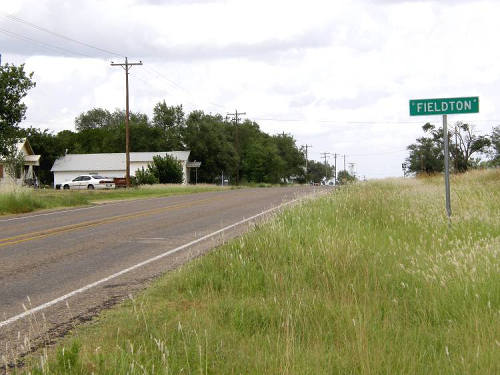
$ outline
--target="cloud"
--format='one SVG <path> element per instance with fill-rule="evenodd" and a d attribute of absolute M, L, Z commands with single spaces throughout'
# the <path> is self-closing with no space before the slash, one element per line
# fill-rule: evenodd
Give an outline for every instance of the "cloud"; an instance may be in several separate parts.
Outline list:
<path fill-rule="evenodd" d="M 389 96 L 388 92 L 384 90 L 380 91 L 362 90 L 354 96 L 335 99 L 324 100 L 323 103 L 317 103 L 327 105 L 330 109 L 334 110 L 339 109 L 354 109 L 362 107 L 370 106 L 375 104 L 381 99 Z"/>
<path fill-rule="evenodd" d="M 484 119 L 500 119 L 498 86 L 500 50 L 495 47 L 500 30 L 497 20 L 500 4 L 495 1 L 367 1 L 231 0 L 219 1 L 91 0 L 83 2 L 71 2 L 60 0 L 19 0 L 8 10 L 23 19 L 61 34 L 110 51 L 144 61 L 143 67 L 133 67 L 130 78 L 131 109 L 149 114 L 157 101 L 164 99 L 170 104 L 183 104 L 187 111 L 198 109 L 225 114 L 236 109 L 247 112 L 248 119 L 258 119 L 262 129 L 273 134 L 284 131 L 295 136 L 299 144 L 312 144 L 311 154 L 316 160 L 323 151 L 345 154 L 368 176 L 399 175 L 404 149 L 419 136 L 422 123 L 436 118 L 409 119 L 408 102 L 409 98 L 479 95 L 481 99 L 481 114 L 463 119 L 478 125 L 479 132 L 489 132 L 494 124 Z M 92 56 L 88 58 L 0 33 L 3 62 L 26 62 L 28 71 L 34 71 L 37 87 L 27 96 L 29 124 L 58 130 L 73 128 L 73 120 L 80 113 L 94 107 L 113 109 L 124 105 L 124 75 L 121 69 L 110 67 L 109 61 L 118 57 L 61 38 L 0 16 L 0 28 L 52 45 Z M 375 156 L 359 156 L 367 153 L 381 155 Z"/>

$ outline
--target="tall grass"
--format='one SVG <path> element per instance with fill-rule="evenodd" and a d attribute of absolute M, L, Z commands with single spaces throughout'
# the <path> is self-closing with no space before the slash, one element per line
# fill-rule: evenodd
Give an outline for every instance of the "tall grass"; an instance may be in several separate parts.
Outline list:
<path fill-rule="evenodd" d="M 88 197 L 74 192 L 56 192 L 52 191 L 48 192 L 39 192 L 33 189 L 15 186 L 2 186 L 0 189 L 0 215 L 11 213 L 25 213 L 40 209 L 69 206 L 85 205 L 89 203 Z"/>
<path fill-rule="evenodd" d="M 500 171 L 486 171 L 454 177 L 452 183 L 453 220 L 450 227 L 444 213 L 444 190 L 442 178 L 377 181 L 349 186 L 325 197 L 307 201 L 258 226 L 256 230 L 165 276 L 144 293 L 117 309 L 106 312 L 97 323 L 79 329 L 48 356 L 34 357 L 36 373 L 112 374 L 176 374 L 180 373 L 225 374 L 500 374 Z"/>

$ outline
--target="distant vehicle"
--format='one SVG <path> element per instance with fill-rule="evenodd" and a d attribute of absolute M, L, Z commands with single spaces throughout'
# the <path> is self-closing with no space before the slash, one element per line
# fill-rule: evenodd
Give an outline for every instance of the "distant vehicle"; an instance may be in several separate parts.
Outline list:
<path fill-rule="evenodd" d="M 97 175 L 82 175 L 77 177 L 72 180 L 64 182 L 61 185 L 63 189 L 73 189 L 78 190 L 87 189 L 91 190 L 96 189 L 115 189 L 115 184 L 113 179 L 104 177 Z"/>
<path fill-rule="evenodd" d="M 333 179 L 328 180 L 325 178 L 324 177 L 321 181 L 321 185 L 330 186 L 335 186 L 335 180 Z"/>

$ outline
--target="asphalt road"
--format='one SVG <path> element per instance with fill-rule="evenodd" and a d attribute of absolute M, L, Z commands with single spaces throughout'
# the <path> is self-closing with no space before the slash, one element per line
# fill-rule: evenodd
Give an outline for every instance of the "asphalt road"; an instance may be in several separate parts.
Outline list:
<path fill-rule="evenodd" d="M 172 269 L 228 239 L 241 233 L 249 226 L 246 222 L 186 247 L 173 254 L 137 268 L 94 286 L 90 285 L 174 248 L 178 248 L 230 225 L 301 196 L 318 193 L 321 189 L 310 187 L 244 189 L 110 203 L 88 207 L 17 216 L 0 217 L 0 358 L 3 363 L 41 346 L 52 343 L 76 324 L 90 319 L 103 309 L 123 300 L 130 294 L 145 287 L 149 281 L 168 270 Z M 52 302 L 83 287 L 87 289 L 57 303 Z M 27 310 L 48 304 L 36 313 L 20 316 Z"/>

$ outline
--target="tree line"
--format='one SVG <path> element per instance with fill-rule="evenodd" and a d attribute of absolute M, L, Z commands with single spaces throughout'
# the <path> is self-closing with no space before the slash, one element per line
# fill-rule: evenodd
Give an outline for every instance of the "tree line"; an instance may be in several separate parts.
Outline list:
<path fill-rule="evenodd" d="M 496 167 L 500 166 L 500 126 L 494 127 L 490 135 L 482 135 L 474 133 L 474 127 L 470 124 L 458 121 L 448 130 L 450 167 L 454 173 L 463 173 L 470 169 Z M 405 174 L 430 174 L 444 172 L 444 149 L 443 144 L 444 134 L 442 126 L 441 128 L 427 122 L 422 128 L 425 134 L 424 136 L 417 139 L 416 142 L 408 146 L 409 154 L 402 166 Z"/>
<path fill-rule="evenodd" d="M 131 152 L 146 151 L 152 152 L 178 150 L 191 150 L 191 161 L 200 161 L 202 165 L 198 172 L 198 181 L 209 183 L 218 182 L 222 174 L 234 182 L 257 182 L 278 183 L 293 180 L 300 182 L 311 181 L 318 182 L 325 176 L 322 164 L 314 161 L 309 161 L 309 173 L 305 175 L 305 159 L 303 150 L 298 148 L 292 135 L 288 134 L 269 135 L 262 131 L 256 122 L 245 120 L 240 125 L 218 114 L 213 115 L 196 110 L 186 115 L 182 106 L 170 106 L 164 101 L 155 104 L 151 120 L 145 113 L 131 112 L 130 117 Z M 53 178 L 50 170 L 55 160 L 67 153 L 114 153 L 123 152 L 125 148 L 125 112 L 118 109 L 112 112 L 106 109 L 94 108 L 79 115 L 75 120 L 75 131 L 65 130 L 55 134 L 49 130 L 32 127 L 23 130 L 19 125 L 25 119 L 26 107 L 23 101 L 29 90 L 36 85 L 32 78 L 33 73 L 27 73 L 22 65 L 5 64 L 0 66 L 0 157 L 15 169 L 20 165 L 14 144 L 21 138 L 28 137 L 34 152 L 41 155 L 38 173 L 41 184 L 51 184 Z M 327 175 L 332 175 L 332 166 L 327 166 Z"/>
<path fill-rule="evenodd" d="M 134 112 L 130 113 L 130 152 L 148 152 L 182 150 L 191 150 L 190 159 L 202 162 L 202 166 L 198 171 L 198 181 L 209 183 L 219 182 L 222 173 L 233 182 L 280 183 L 292 179 L 305 180 L 304 171 L 305 160 L 302 151 L 297 147 L 295 139 L 289 134 L 269 135 L 262 131 L 256 122 L 246 120 L 239 124 L 225 118 L 219 114 L 211 115 L 197 109 L 186 116 L 182 106 L 169 106 L 163 100 L 154 106 L 152 119 L 143 113 Z M 75 120 L 75 131 L 65 130 L 56 134 L 33 127 L 20 130 L 21 135 L 27 137 L 36 153 L 42 155 L 40 163 L 39 177 L 42 184 L 50 184 L 52 178 L 50 169 L 57 158 L 67 153 L 106 153 L 123 152 L 125 148 L 125 113 L 121 110 L 110 111 L 100 108 L 94 108 L 78 116 Z"/>

